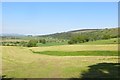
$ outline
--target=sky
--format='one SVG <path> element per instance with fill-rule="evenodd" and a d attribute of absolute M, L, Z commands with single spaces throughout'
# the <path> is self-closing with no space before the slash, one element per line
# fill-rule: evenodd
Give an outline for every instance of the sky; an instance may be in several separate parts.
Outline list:
<path fill-rule="evenodd" d="M 119 2 L 119 0 L 1 0 L 1 2 Z"/>
<path fill-rule="evenodd" d="M 71 31 L 69 30 L 86 29 L 94 29 L 109 28 L 118 27 L 118 3 L 116 2 L 3 2 L 2 5 L 2 27 L 3 25 L 2 33 L 9 33 L 26 34 L 39 35 L 55 33 L 62 32 Z"/>

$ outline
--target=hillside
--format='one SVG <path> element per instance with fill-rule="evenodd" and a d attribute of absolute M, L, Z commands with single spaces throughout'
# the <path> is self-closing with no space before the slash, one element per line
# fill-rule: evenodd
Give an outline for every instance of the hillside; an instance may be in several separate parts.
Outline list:
<path fill-rule="evenodd" d="M 66 32 L 51 34 L 47 35 L 31 36 L 33 35 L 29 36 L 30 35 L 26 36 L 14 36 L 16 35 L 8 36 L 4 36 L 0 37 L 2 38 L 0 42 L 2 42 L 3 45 L 19 45 L 24 44 L 22 45 L 26 44 L 27 45 L 30 40 L 36 40 L 37 42 L 36 46 L 50 46 L 57 45 L 72 44 L 77 44 L 81 43 L 79 44 L 85 43 L 89 44 L 93 43 L 91 44 L 98 43 L 102 44 L 105 43 L 113 43 L 115 44 L 120 42 L 117 41 L 118 33 L 118 28 L 109 28 L 111 29 L 105 28 L 107 29 L 89 29 L 75 30 Z M 45 44 L 44 44 L 39 41 L 44 40 L 45 42 Z M 116 40 L 110 40 L 110 41 L 108 40 L 113 38 L 116 38 Z M 99 41 L 99 40 L 103 40 L 104 41 Z M 106 41 L 107 40 L 109 41 Z"/>
<path fill-rule="evenodd" d="M 111 38 L 116 38 L 118 35 L 118 28 L 109 28 L 111 29 L 105 28 L 107 29 L 88 29 L 76 30 L 65 32 L 52 34 L 46 35 L 41 35 L 43 36 L 40 35 L 39 37 L 51 37 L 61 39 L 69 39 L 74 36 L 79 35 L 83 35 L 84 36 L 89 35 L 90 37 L 93 36 L 97 36 L 99 38 L 103 36 L 104 35 L 110 35 Z"/>
<path fill-rule="evenodd" d="M 77 30 L 69 31 L 67 32 L 75 33 L 79 33 L 90 32 L 100 30 L 102 29 L 80 29 L 82 30 Z"/>
<path fill-rule="evenodd" d="M 65 39 L 72 39 L 70 38 L 76 35 L 84 35 L 82 36 L 87 35 L 91 35 L 89 36 L 93 35 L 91 36 L 95 35 L 93 36 L 99 36 L 100 37 L 105 34 L 108 35 L 109 35 L 113 38 L 117 38 L 115 37 L 118 36 L 118 28 L 109 28 L 111 29 L 106 28 L 104 29 L 88 29 L 74 30 L 65 32 L 50 34 L 46 35 L 42 35 L 32 36 L 33 35 L 29 36 L 30 35 L 17 34 L 13 33 L 15 34 L 1 34 L 0 37 L 1 35 L 3 39 L 4 37 L 7 38 L 5 37 L 10 38 L 8 37 L 12 38 L 16 37 L 17 38 L 23 38 L 25 39 L 30 38 L 28 39 L 35 37 L 33 38 L 37 37 L 41 37 L 44 38 L 49 37 L 47 38 L 51 37 L 50 38 Z"/>
<path fill-rule="evenodd" d="M 86 45 L 97 45 L 95 44 L 100 45 L 98 44 L 102 45 L 101 44 L 105 45 L 112 44 L 118 44 L 119 43 L 118 40 L 119 42 L 118 38 L 110 38 L 112 39 L 102 40 L 91 41 L 84 43 L 79 43 L 83 45 L 83 44 Z"/>
<path fill-rule="evenodd" d="M 53 34 L 43 35 L 41 36 L 40 34 L 40 37 L 51 37 L 61 39 L 69 39 L 73 36 L 75 35 L 73 34 L 79 34 L 84 33 L 88 32 L 86 33 L 96 31 L 100 29 L 83 29 L 81 30 L 74 30 L 66 32 L 57 33 Z"/>

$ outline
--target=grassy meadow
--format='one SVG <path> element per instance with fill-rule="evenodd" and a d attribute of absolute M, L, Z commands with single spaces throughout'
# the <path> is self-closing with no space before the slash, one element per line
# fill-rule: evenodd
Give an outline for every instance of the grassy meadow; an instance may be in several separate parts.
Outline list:
<path fill-rule="evenodd" d="M 0 7 L 1 12 L 0 19 L 1 23 L 0 44 L 0 75 L 2 80 L 35 80 L 33 79 L 42 80 L 82 80 L 120 80 L 120 76 L 119 72 L 120 66 L 119 58 L 120 46 L 120 32 L 119 34 L 120 28 L 118 18 L 118 14 L 120 14 L 120 11 L 118 11 L 118 7 L 120 10 L 120 2 L 106 1 L 92 1 L 72 0 L 59 0 L 61 1 L 53 0 L 1 0 Z"/>
<path fill-rule="evenodd" d="M 41 47 L 44 46 L 42 47 L 47 46 L 55 46 L 62 45 L 66 45 L 68 43 L 66 42 L 57 43 L 55 42 L 49 42 L 46 44 L 39 43 L 36 45 Z"/>
<path fill-rule="evenodd" d="M 113 39 L 103 40 L 99 40 L 88 42 L 84 43 L 80 43 L 83 44 L 87 45 L 86 44 L 88 45 L 91 44 L 89 45 L 93 44 L 91 45 L 98 44 L 104 44 L 102 45 L 108 44 L 106 45 L 111 44 L 118 44 L 118 39 L 116 38 L 111 38 Z"/>
<path fill-rule="evenodd" d="M 6 77 L 19 78 L 23 78 L 21 77 L 28 78 L 75 78 L 92 77 L 96 77 L 96 78 L 101 76 L 104 77 L 118 77 L 116 74 L 102 75 L 106 73 L 106 74 L 109 73 L 109 70 L 115 73 L 118 73 L 114 70 L 116 69 L 115 65 L 118 65 L 118 60 L 117 45 L 110 44 L 108 45 L 67 45 L 60 46 L 42 47 L 31 47 L 31 48 L 15 46 L 2 46 L 2 68 L 3 72 L 1 73 L 4 75 L 6 75 Z M 95 71 L 95 70 L 100 68 L 102 67 L 101 72 L 101 73 Z M 91 69 L 93 70 L 92 74 L 91 72 L 90 74 Z M 88 74 L 88 72 L 90 75 L 86 75 L 84 74 Z M 94 70 L 92 67 L 92 66 L 94 67 L 95 66 Z M 103 66 L 101 65 L 105 65 Z M 66 52 L 63 52 L 64 51 Z M 111 66 L 108 66 L 109 65 Z"/>
<path fill-rule="evenodd" d="M 34 36 L 14 37 L 3 37 L 3 40 L 1 40 L 2 44 L 0 47 L 0 56 L 2 56 L 2 65 L 0 68 L 2 68 L 1 75 L 7 78 L 68 78 L 71 80 L 74 78 L 79 78 L 84 80 L 84 78 L 102 78 L 100 77 L 107 78 L 112 78 L 115 80 L 114 78 L 118 78 L 119 77 L 118 72 L 118 68 L 120 68 L 120 64 L 118 62 L 119 57 L 118 52 L 118 42 L 119 44 L 118 38 L 114 38 L 117 36 L 113 34 L 114 30 L 117 30 L 115 29 L 107 30 L 109 29 L 96 32 L 98 31 L 90 32 L 86 32 L 84 35 L 83 33 L 79 36 L 77 34 L 81 32 L 74 33 L 74 36 L 76 33 L 77 37 L 73 36 L 73 38 L 69 38 L 71 34 L 69 33 L 60 33 L 51 35 L 41 36 L 43 37 L 38 36 Z M 102 36 L 105 32 L 110 33 L 112 38 L 107 38 L 111 36 L 106 35 Z M 88 36 L 86 37 L 87 33 L 88 34 L 94 34 L 94 38 L 92 35 L 92 38 Z M 102 34 L 94 39 L 95 36 L 100 34 L 102 31 Z M 61 39 L 64 37 L 65 37 L 65 39 Z M 67 39 L 67 35 L 69 39 Z M 56 37 L 58 38 L 53 38 Z"/>
<path fill-rule="evenodd" d="M 110 44 L 106 45 L 68 45 L 54 46 L 40 47 L 36 47 L 28 48 L 31 50 L 35 52 L 46 51 L 107 51 L 105 50 L 112 51 L 117 51 L 118 49 L 118 45 L 116 44 Z"/>

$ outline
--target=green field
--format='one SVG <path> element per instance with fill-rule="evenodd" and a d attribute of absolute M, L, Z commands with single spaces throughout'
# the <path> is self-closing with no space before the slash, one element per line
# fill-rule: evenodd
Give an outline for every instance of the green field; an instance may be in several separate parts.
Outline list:
<path fill-rule="evenodd" d="M 83 43 L 79 43 L 78 45 L 97 45 L 95 44 L 99 45 L 97 44 L 102 45 L 114 44 L 118 44 L 118 38 L 113 38 L 111 39 L 105 40 L 101 40 L 91 41 Z M 67 45 L 69 43 L 66 41 L 64 42 L 48 42 L 45 44 L 39 43 L 36 45 L 40 47 L 45 46 L 54 46 L 63 45 Z"/>
<path fill-rule="evenodd" d="M 44 46 L 51 46 L 62 45 L 66 45 L 68 43 L 66 42 L 59 42 L 61 43 L 55 42 L 49 42 L 45 44 L 39 43 L 36 45 L 41 47 Z"/>
<path fill-rule="evenodd" d="M 34 53 L 46 55 L 60 56 L 118 56 L 118 51 L 82 51 L 70 52 L 56 51 L 45 51 L 43 52 L 32 52 Z"/>
<path fill-rule="evenodd" d="M 113 39 L 103 40 L 99 40 L 87 42 L 85 43 L 81 43 L 82 45 L 85 44 L 85 45 L 90 44 L 90 45 L 97 44 L 104 44 L 102 45 L 109 44 L 118 44 L 118 38 L 111 38 Z"/>
<path fill-rule="evenodd" d="M 116 48 L 118 47 L 115 45 L 106 45 L 103 50 L 100 49 L 104 46 L 98 45 L 96 45 L 98 47 L 94 48 L 95 46 L 95 45 L 91 45 L 92 52 L 91 50 L 90 52 L 88 49 L 91 47 L 87 45 L 82 45 L 82 47 L 84 48 L 80 49 L 81 48 L 81 45 L 73 45 L 70 47 L 71 45 L 66 45 L 64 46 L 51 46 L 53 48 L 47 49 L 45 48 L 47 47 L 34 47 L 30 48 L 24 47 L 6 46 L 1 46 L 2 50 L 2 71 L 2 75 L 5 75 L 6 77 L 21 78 L 78 78 L 91 77 L 95 77 L 97 78 L 102 76 L 103 77 L 114 77 L 114 78 L 118 77 L 116 69 L 119 67 L 117 53 L 117 49 L 113 49 Z M 31 50 L 37 51 L 41 51 L 42 54 L 37 54 L 32 52 Z M 75 50 L 80 50 L 82 51 L 75 52 L 71 52 Z M 62 50 L 65 50 L 65 47 L 67 51 L 66 52 L 62 52 Z M 101 51 L 95 51 L 97 48 L 97 50 L 99 49 Z M 49 51 L 49 50 L 53 50 L 54 51 Z M 62 48 L 60 49 L 59 50 L 58 48 Z M 83 49 L 85 48 L 86 46 L 86 49 Z M 106 50 L 110 49 L 109 50 L 109 51 Z M 86 50 L 88 50 L 89 51 L 85 51 Z M 55 49 L 55 47 L 57 48 Z M 81 56 L 78 56 L 79 55 Z M 105 74 L 107 75 L 104 75 Z"/>

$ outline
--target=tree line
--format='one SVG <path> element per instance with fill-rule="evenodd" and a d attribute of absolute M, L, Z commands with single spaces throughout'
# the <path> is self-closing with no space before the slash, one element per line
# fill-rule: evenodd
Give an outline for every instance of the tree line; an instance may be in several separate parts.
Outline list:
<path fill-rule="evenodd" d="M 99 40 L 103 40 L 107 39 L 120 37 L 120 36 L 116 35 L 113 36 L 108 34 L 102 34 L 101 35 L 99 34 L 100 35 L 96 34 L 88 33 L 90 34 L 86 33 L 88 34 L 80 34 L 76 35 L 76 34 L 72 36 L 70 40 L 69 39 L 68 44 L 73 44 L 82 43 L 86 42 Z"/>
<path fill-rule="evenodd" d="M 13 42 L 2 42 L 2 44 L 0 45 L 5 46 L 17 46 L 30 47 L 36 47 L 37 46 L 37 42 L 38 43 L 46 44 L 46 40 L 44 39 L 38 39 L 40 40 L 34 39 L 29 40 L 28 42 L 24 41 L 20 41 L 19 43 L 19 41 Z"/>

